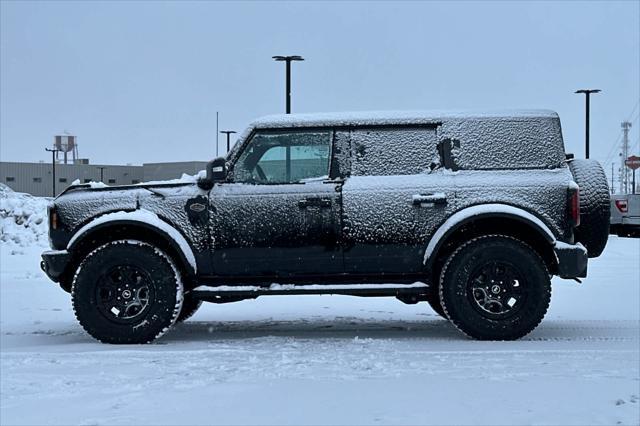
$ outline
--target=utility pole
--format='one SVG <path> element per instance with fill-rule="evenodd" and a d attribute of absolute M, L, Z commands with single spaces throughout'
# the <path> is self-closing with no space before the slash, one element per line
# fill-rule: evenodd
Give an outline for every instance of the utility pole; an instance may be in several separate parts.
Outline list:
<path fill-rule="evenodd" d="M 303 57 L 296 55 L 292 56 L 275 56 L 271 57 L 276 61 L 284 61 L 286 64 L 286 114 L 291 114 L 291 61 L 304 61 Z"/>
<path fill-rule="evenodd" d="M 56 167 L 55 158 L 56 154 L 61 150 L 55 148 L 51 149 L 45 148 L 45 151 L 53 153 L 52 154 L 52 197 L 54 197 L 55 199 L 56 193 Z"/>
<path fill-rule="evenodd" d="M 219 113 L 220 112 L 216 111 L 216 158 L 218 158 L 219 154 L 219 138 L 218 140 L 219 134 Z"/>
<path fill-rule="evenodd" d="M 612 163 L 611 166 L 611 183 L 610 190 L 611 194 L 615 194 L 614 185 L 614 163 Z"/>
<path fill-rule="evenodd" d="M 237 133 L 236 131 L 228 130 L 223 130 L 225 131 L 220 131 L 220 133 L 225 134 L 226 134 L 227 152 L 228 153 L 230 149 L 230 135 L 233 134 Z"/>
<path fill-rule="evenodd" d="M 625 121 L 620 124 L 623 130 L 622 152 L 621 157 L 621 181 L 620 183 L 621 193 L 628 194 L 629 178 L 629 170 L 625 163 L 625 162 L 629 156 L 629 141 L 628 136 L 629 130 L 632 126 L 631 122 Z"/>
<path fill-rule="evenodd" d="M 100 182 L 104 182 L 104 178 L 103 174 L 104 170 L 106 167 L 98 167 L 96 168 L 100 169 Z"/>

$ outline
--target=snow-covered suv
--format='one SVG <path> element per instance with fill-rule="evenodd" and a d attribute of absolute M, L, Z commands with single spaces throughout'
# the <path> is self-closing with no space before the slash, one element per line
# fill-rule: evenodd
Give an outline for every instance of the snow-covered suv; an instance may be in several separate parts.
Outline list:
<path fill-rule="evenodd" d="M 42 268 L 70 294 L 78 321 L 91 336 L 108 343 L 140 343 L 153 341 L 175 323 L 191 316 L 202 302 L 225 303 L 267 295 L 312 294 L 342 294 L 358 296 L 393 296 L 406 303 L 425 301 L 467 335 L 478 339 L 515 340 L 532 331 L 543 319 L 550 301 L 550 277 L 585 278 L 588 258 L 598 256 L 606 245 L 609 219 L 608 186 L 599 163 L 565 155 L 558 114 L 546 111 L 520 111 L 504 113 L 363 113 L 270 116 L 253 122 L 226 157 L 211 161 L 205 173 L 190 181 L 140 184 L 131 186 L 75 185 L 54 200 L 49 211 L 51 250 L 43 254 Z"/>

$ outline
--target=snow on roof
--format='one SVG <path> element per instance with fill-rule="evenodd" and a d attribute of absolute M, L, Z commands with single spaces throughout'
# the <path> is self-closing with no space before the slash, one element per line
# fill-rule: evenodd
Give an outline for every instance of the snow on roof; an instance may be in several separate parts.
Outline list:
<path fill-rule="evenodd" d="M 250 124 L 250 128 L 258 129 L 265 128 L 292 127 L 335 126 L 390 125 L 395 124 L 435 124 L 452 119 L 502 119 L 545 118 L 558 118 L 557 112 L 547 110 L 506 110 L 484 111 L 365 111 L 302 114 L 289 114 L 269 115 L 257 119 Z"/>

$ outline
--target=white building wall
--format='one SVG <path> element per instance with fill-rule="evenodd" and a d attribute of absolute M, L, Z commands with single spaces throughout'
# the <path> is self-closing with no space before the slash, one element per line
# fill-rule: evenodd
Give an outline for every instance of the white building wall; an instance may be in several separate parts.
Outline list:
<path fill-rule="evenodd" d="M 93 181 L 100 182 L 101 168 L 103 168 L 104 183 L 108 185 L 127 185 L 154 180 L 162 180 L 179 178 L 183 173 L 194 174 L 206 167 L 206 162 L 173 162 L 169 163 L 147 163 L 142 166 L 131 166 L 88 164 L 56 164 L 56 195 L 61 193 L 65 189 L 75 180 L 79 179 L 81 183 Z M 17 192 L 25 192 L 37 196 L 52 196 L 53 187 L 52 182 L 52 163 L 0 162 L 0 183 L 5 184 Z"/>

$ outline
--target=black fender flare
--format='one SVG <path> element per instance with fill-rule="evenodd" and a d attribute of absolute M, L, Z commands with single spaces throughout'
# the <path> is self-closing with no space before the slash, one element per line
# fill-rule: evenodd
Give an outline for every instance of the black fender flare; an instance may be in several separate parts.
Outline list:
<path fill-rule="evenodd" d="M 483 204 L 471 206 L 458 211 L 449 217 L 444 223 L 440 225 L 431 238 L 425 250 L 423 264 L 429 268 L 433 265 L 437 257 L 438 252 L 449 237 L 463 226 L 473 221 L 489 218 L 507 218 L 519 221 L 529 226 L 538 231 L 540 235 L 542 235 L 552 248 L 556 242 L 556 237 L 546 224 L 531 213 L 521 208 L 505 204 L 493 203 L 495 204 Z"/>
<path fill-rule="evenodd" d="M 180 258 L 176 259 L 187 269 L 184 271 L 191 275 L 195 276 L 197 272 L 197 267 L 196 258 L 192 248 L 185 237 L 174 227 L 149 210 L 135 210 L 133 211 L 121 211 L 104 214 L 95 218 L 79 228 L 74 234 L 67 244 L 67 251 L 71 253 L 83 241 L 88 237 L 113 226 L 131 226 L 144 229 L 154 233 L 169 243 L 171 247 Z"/>

